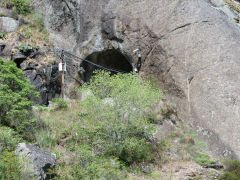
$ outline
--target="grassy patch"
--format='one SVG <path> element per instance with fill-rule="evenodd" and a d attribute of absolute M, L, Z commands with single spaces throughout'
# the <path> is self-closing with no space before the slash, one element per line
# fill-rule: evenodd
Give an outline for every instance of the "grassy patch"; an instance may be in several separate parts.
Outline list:
<path fill-rule="evenodd" d="M 54 104 L 54 106 L 53 110 L 63 110 L 68 108 L 67 102 L 64 100 L 60 98 L 53 98 L 52 101 Z"/>
<path fill-rule="evenodd" d="M 210 157 L 210 156 L 205 153 L 197 153 L 193 155 L 193 160 L 199 164 L 203 166 L 213 164 L 217 161 L 213 159 L 211 158 Z"/>
<path fill-rule="evenodd" d="M 24 21 L 27 23 L 21 26 L 17 33 L 20 37 L 20 39 L 23 43 L 28 44 L 32 46 L 36 46 L 39 45 L 39 46 L 50 43 L 49 42 L 49 35 L 47 31 L 44 26 L 42 14 L 36 13 L 32 13 L 24 17 Z"/>
<path fill-rule="evenodd" d="M 208 154 L 204 152 L 206 148 L 206 144 L 203 142 L 199 140 L 198 136 L 194 131 L 190 129 L 191 130 L 187 130 L 184 134 L 180 136 L 180 142 L 185 145 L 184 146 L 185 150 L 189 153 L 194 161 L 199 164 L 203 166 L 212 164 L 216 163 L 216 160 L 211 158 Z"/>

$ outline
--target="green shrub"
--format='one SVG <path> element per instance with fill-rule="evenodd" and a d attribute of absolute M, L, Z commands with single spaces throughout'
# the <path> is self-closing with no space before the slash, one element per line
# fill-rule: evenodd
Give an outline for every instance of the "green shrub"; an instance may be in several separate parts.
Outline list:
<path fill-rule="evenodd" d="M 7 39 L 7 34 L 3 33 L 0 33 L 0 39 L 4 39 L 3 40 Z"/>
<path fill-rule="evenodd" d="M 81 89 L 82 92 L 91 91 L 93 95 L 89 95 L 84 101 L 80 102 L 80 106 L 82 110 L 77 128 L 77 136 L 73 136 L 68 142 L 90 144 L 96 154 L 111 156 L 113 156 L 117 158 L 127 165 L 137 162 L 152 160 L 155 158 L 152 155 L 157 148 L 157 143 L 153 143 L 154 139 L 153 134 L 155 130 L 155 126 L 148 121 L 147 109 L 155 105 L 160 99 L 161 95 L 161 91 L 151 86 L 150 82 L 143 82 L 142 79 L 135 74 L 119 74 L 110 76 L 110 73 L 102 71 L 98 71 L 95 76 L 91 79 L 89 84 L 85 84 Z"/>
<path fill-rule="evenodd" d="M 240 161 L 238 160 L 226 160 L 224 163 L 226 167 L 225 172 L 220 176 L 220 180 L 239 180 L 240 174 Z"/>
<path fill-rule="evenodd" d="M 10 128 L 6 127 L 0 127 L 0 146 L 2 149 L 3 150 L 13 151 L 17 145 L 18 143 L 22 142 L 22 137 L 21 139 L 15 131 Z"/>
<path fill-rule="evenodd" d="M 31 12 L 31 10 L 30 1 L 28 0 L 12 0 L 13 5 L 15 6 L 18 13 L 21 14 L 25 15 Z"/>
<path fill-rule="evenodd" d="M 31 130 L 33 130 L 33 126 L 37 123 L 36 119 L 32 119 L 32 115 L 31 110 L 33 102 L 29 100 L 29 97 L 37 97 L 37 92 L 35 92 L 33 87 L 25 77 L 22 71 L 15 66 L 17 65 L 13 62 L 5 62 L 0 57 L 0 100 L 1 98 L 0 105 L 0 124 L 6 126 L 10 127 L 14 129 L 19 133 L 25 135 L 26 138 L 32 136 Z"/>
<path fill-rule="evenodd" d="M 21 178 L 21 170 L 22 166 L 18 158 L 14 154 L 14 152 L 11 152 L 5 151 L 1 153 L 0 154 L 0 179 L 3 180 L 20 180 Z"/>
<path fill-rule="evenodd" d="M 149 143 L 144 139 L 139 139 L 132 137 L 130 138 L 126 138 L 124 141 L 117 144 L 110 144 L 107 150 L 107 152 L 109 155 L 113 155 L 123 162 L 127 165 L 129 165 L 133 163 L 137 163 L 146 160 L 144 161 L 149 161 L 154 159 L 153 154 L 152 155 L 153 150 L 151 145 L 146 145 Z"/>
<path fill-rule="evenodd" d="M 33 46 L 22 44 L 21 43 L 18 47 L 21 52 L 25 54 L 29 54 L 34 51 L 39 49 L 39 46 Z"/>
<path fill-rule="evenodd" d="M 67 103 L 64 99 L 58 98 L 53 98 L 52 101 L 54 104 L 54 110 L 58 110 L 67 109 L 68 107 Z"/>
<path fill-rule="evenodd" d="M 210 158 L 207 154 L 203 153 L 197 153 L 193 156 L 193 160 L 199 164 L 203 166 L 206 165 L 214 164 L 216 161 L 216 160 Z"/>
<path fill-rule="evenodd" d="M 91 148 L 87 147 L 88 146 L 83 146 L 77 150 L 77 154 L 79 155 L 77 162 L 73 164 L 70 173 L 74 180 L 75 179 L 93 179 L 95 180 L 100 179 L 104 179 L 109 180 L 114 179 L 118 180 L 125 179 L 126 175 L 124 171 L 120 170 L 124 170 L 122 165 L 121 164 L 117 159 L 111 158 L 106 158 L 102 156 L 98 156 L 98 157 L 94 156 L 92 152 L 91 153 Z"/>

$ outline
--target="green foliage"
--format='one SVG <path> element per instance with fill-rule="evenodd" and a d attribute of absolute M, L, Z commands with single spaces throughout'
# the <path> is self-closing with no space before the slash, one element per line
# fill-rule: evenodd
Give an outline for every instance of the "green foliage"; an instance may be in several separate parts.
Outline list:
<path fill-rule="evenodd" d="M 0 33 L 0 39 L 4 39 L 3 40 L 7 39 L 7 34 L 3 33 Z"/>
<path fill-rule="evenodd" d="M 5 17 L 8 16 L 4 13 L 0 12 L 0 17 Z"/>
<path fill-rule="evenodd" d="M 45 105 L 35 105 L 35 110 L 39 112 L 46 111 L 48 110 L 48 107 Z"/>
<path fill-rule="evenodd" d="M 72 137 L 71 141 L 88 144 L 92 147 L 94 152 L 102 155 L 113 156 L 117 158 L 127 165 L 137 162 L 154 160 L 153 154 L 158 148 L 158 144 L 153 142 L 153 133 L 155 129 L 153 124 L 148 121 L 147 109 L 150 108 L 160 101 L 161 91 L 158 89 L 151 86 L 150 82 L 144 82 L 135 74 L 119 74 L 110 76 L 110 73 L 102 71 L 97 71 L 95 76 L 91 79 L 89 84 L 85 84 L 81 89 L 81 92 L 92 92 L 93 95 L 89 95 L 84 101 L 80 102 L 80 106 L 83 112 L 79 114 L 80 118 L 80 122 L 77 128 L 77 136 Z"/>
<path fill-rule="evenodd" d="M 194 161 L 203 166 L 206 165 L 214 164 L 216 161 L 216 160 L 211 159 L 207 154 L 203 153 L 196 153 L 193 158 Z"/>
<path fill-rule="evenodd" d="M 56 145 L 56 141 L 55 138 L 57 138 L 53 135 L 47 130 L 45 131 L 44 131 L 38 134 L 38 138 L 37 139 L 39 143 L 40 141 L 41 147 L 47 147 L 45 148 L 54 147 Z"/>
<path fill-rule="evenodd" d="M 27 26 L 23 26 L 22 29 L 22 31 L 17 34 L 21 35 L 23 38 L 27 39 L 30 39 L 32 36 L 32 30 L 31 28 Z M 34 50 L 33 49 L 33 47 L 22 44 L 18 46 L 20 47 L 19 48 L 23 53 L 24 51 L 27 52 L 27 50 L 30 51 Z"/>
<path fill-rule="evenodd" d="M 240 174 L 240 161 L 238 160 L 226 160 L 224 163 L 226 167 L 225 172 L 220 176 L 220 180 L 239 180 Z"/>
<path fill-rule="evenodd" d="M 31 0 L 1 0 L 0 4 L 1 6 L 6 8 L 11 9 L 15 7 L 18 14 L 22 14 L 25 15 L 31 12 L 31 8 L 30 4 Z"/>
<path fill-rule="evenodd" d="M 67 103 L 64 99 L 58 98 L 53 98 L 52 101 L 54 104 L 54 110 L 58 110 L 67 109 L 68 107 Z"/>
<path fill-rule="evenodd" d="M 0 154 L 0 180 L 20 180 L 21 178 L 21 168 L 22 166 L 18 158 L 14 154 L 14 152 L 11 152 L 5 151 L 1 153 Z"/>
<path fill-rule="evenodd" d="M 206 144 L 198 139 L 198 135 L 192 130 L 190 128 L 185 134 L 181 135 L 180 140 L 180 142 L 185 144 L 185 148 L 187 152 L 191 155 L 192 159 L 197 163 L 203 166 L 206 165 L 208 165 L 216 163 L 216 160 L 211 158 L 208 154 L 204 153 L 205 147 L 206 149 Z"/>
<path fill-rule="evenodd" d="M 27 54 L 39 49 L 39 46 L 33 46 L 22 44 L 21 43 L 18 47 L 21 52 L 25 54 Z"/>
<path fill-rule="evenodd" d="M 12 0 L 13 5 L 15 6 L 18 13 L 21 14 L 25 15 L 31 12 L 31 10 L 30 1 L 28 0 Z"/>
<path fill-rule="evenodd" d="M 138 163 L 145 160 L 145 161 L 149 161 L 154 159 L 153 154 L 152 154 L 154 146 L 150 145 L 146 145 L 150 142 L 148 142 L 144 139 L 131 137 L 129 138 L 127 138 L 121 142 L 117 144 L 110 144 L 109 147 L 108 151 L 109 155 L 113 155 L 117 157 L 123 162 L 127 165 L 129 165 L 133 163 Z"/>
<path fill-rule="evenodd" d="M 31 27 L 35 27 L 39 29 L 40 32 L 44 30 L 44 27 L 43 18 L 42 14 L 38 13 L 32 13 L 30 16 L 31 23 Z"/>
<path fill-rule="evenodd" d="M 18 135 L 13 129 L 6 127 L 0 127 L 0 147 L 4 150 L 13 151 L 17 145 L 18 143 L 22 142 L 22 138 L 18 136 Z"/>
<path fill-rule="evenodd" d="M 94 156 L 89 147 L 85 146 L 83 146 L 77 150 L 77 154 L 79 154 L 79 156 L 77 162 L 71 168 L 70 173 L 74 180 L 75 179 L 93 179 L 95 180 L 100 179 L 104 179 L 109 180 L 114 179 L 118 180 L 125 179 L 126 175 L 124 171 L 120 171 L 124 168 L 123 167 L 120 162 L 116 159 L 112 158 L 106 158 L 102 156 Z"/>
<path fill-rule="evenodd" d="M 26 80 L 22 71 L 15 66 L 17 65 L 13 62 L 5 62 L 0 57 L 0 100 L 1 98 L 0 105 L 0 124 L 6 126 L 10 127 L 14 129 L 19 133 L 24 133 L 22 134 L 29 138 L 32 133 L 30 132 L 33 128 L 36 123 L 36 119 L 32 119 L 31 108 L 33 102 L 29 100 L 29 97 L 37 97 L 37 92 L 34 91 L 28 80 Z"/>

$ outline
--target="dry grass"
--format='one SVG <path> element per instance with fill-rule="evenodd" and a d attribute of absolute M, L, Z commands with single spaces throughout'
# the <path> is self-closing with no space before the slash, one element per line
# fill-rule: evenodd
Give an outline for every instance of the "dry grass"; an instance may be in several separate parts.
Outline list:
<path fill-rule="evenodd" d="M 41 130 L 37 132 L 37 139 L 44 148 L 49 148 L 51 149 L 56 147 L 52 146 L 50 145 L 52 144 L 47 144 L 45 141 L 46 136 L 51 137 L 53 140 L 54 145 L 58 144 L 59 145 L 64 144 L 64 140 L 66 140 L 70 134 L 66 134 L 67 130 L 73 126 L 76 122 L 78 119 L 76 114 L 79 112 L 79 106 L 77 102 L 72 100 L 68 102 L 68 108 L 66 109 L 56 111 L 54 110 L 54 106 L 52 107 L 48 107 L 47 110 L 41 111 L 37 111 L 36 113 L 43 121 L 46 124 L 47 128 L 41 129 Z M 77 133 L 72 130 L 71 134 Z"/>
<path fill-rule="evenodd" d="M 240 5 L 231 0 L 225 0 L 226 3 L 233 9 L 237 12 L 240 13 Z"/>
<path fill-rule="evenodd" d="M 40 144 L 41 148 L 56 154 L 57 156 L 58 165 L 55 173 L 59 174 L 63 174 L 66 176 L 65 179 L 72 179 L 68 172 L 71 167 L 67 165 L 71 164 L 76 156 L 75 152 L 68 151 L 65 144 L 69 137 L 75 134 L 74 128 L 72 128 L 78 119 L 76 114 L 80 111 L 80 108 L 77 101 L 73 100 L 67 102 L 69 108 L 65 109 L 54 111 L 54 105 L 50 107 L 44 108 L 41 111 L 41 107 L 34 113 L 42 119 L 46 126 L 45 128 L 39 130 L 36 134 L 37 140 Z M 70 132 L 69 129 L 73 129 Z"/>

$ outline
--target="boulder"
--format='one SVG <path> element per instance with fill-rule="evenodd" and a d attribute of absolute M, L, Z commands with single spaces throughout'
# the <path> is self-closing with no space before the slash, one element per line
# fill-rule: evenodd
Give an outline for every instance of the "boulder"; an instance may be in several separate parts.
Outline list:
<path fill-rule="evenodd" d="M 56 165 L 56 155 L 45 151 L 39 148 L 39 146 L 35 145 L 31 145 L 23 143 L 20 143 L 17 147 L 16 151 L 16 155 L 19 156 L 22 161 L 24 165 L 23 174 L 23 178 L 25 179 L 29 179 L 36 178 L 37 180 L 41 180 L 48 179 L 50 175 L 46 173 L 48 172 L 48 170 Z"/>
<path fill-rule="evenodd" d="M 5 33 L 7 33 L 12 32 L 17 30 L 19 26 L 19 22 L 12 18 L 8 17 L 0 17 L 0 32 Z"/>

